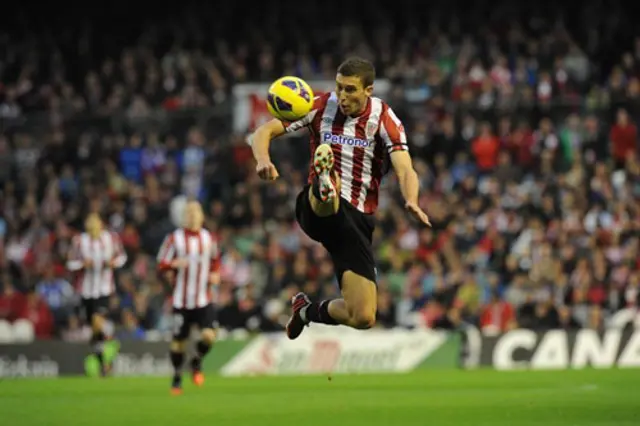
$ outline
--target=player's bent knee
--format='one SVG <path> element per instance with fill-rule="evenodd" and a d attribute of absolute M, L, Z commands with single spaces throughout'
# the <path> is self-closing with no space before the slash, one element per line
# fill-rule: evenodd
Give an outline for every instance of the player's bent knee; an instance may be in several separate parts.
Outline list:
<path fill-rule="evenodd" d="M 342 293 L 346 304 L 349 317 L 349 325 L 354 328 L 361 329 L 367 329 L 372 328 L 375 324 L 376 319 L 377 289 L 375 283 L 366 278 L 351 271 L 345 271 L 342 277 Z"/>
<path fill-rule="evenodd" d="M 93 330 L 97 330 L 101 329 L 104 323 L 104 319 L 101 315 L 97 314 L 94 314 L 91 319 L 91 323 Z"/>
<path fill-rule="evenodd" d="M 352 325 L 355 328 L 363 330 L 369 329 L 375 326 L 376 318 L 374 313 L 370 311 L 355 311 L 351 319 Z"/>
<path fill-rule="evenodd" d="M 367 303 L 358 303 L 347 307 L 349 313 L 350 321 L 350 325 L 355 328 L 364 330 L 369 329 L 375 326 L 376 318 L 376 308 L 375 304 Z"/>
<path fill-rule="evenodd" d="M 215 330 L 210 328 L 206 328 L 201 331 L 201 339 L 206 342 L 206 343 L 211 344 L 215 341 L 216 335 Z"/>
<path fill-rule="evenodd" d="M 183 340 L 175 340 L 175 339 L 171 341 L 170 346 L 170 351 L 175 352 L 185 352 L 186 342 Z"/>

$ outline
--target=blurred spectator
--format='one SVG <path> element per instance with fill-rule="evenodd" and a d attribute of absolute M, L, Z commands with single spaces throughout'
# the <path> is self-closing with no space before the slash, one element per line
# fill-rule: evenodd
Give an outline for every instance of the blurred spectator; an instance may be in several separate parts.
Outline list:
<path fill-rule="evenodd" d="M 621 109 L 617 111 L 616 122 L 611 129 L 610 136 L 612 147 L 612 154 L 615 161 L 616 169 L 624 169 L 628 157 L 637 155 L 638 149 L 638 135 L 636 125 L 630 122 L 629 116 L 626 110 Z"/>
<path fill-rule="evenodd" d="M 482 310 L 480 317 L 480 327 L 483 332 L 490 334 L 494 334 L 510 330 L 517 327 L 515 313 L 511 304 L 501 299 L 499 293 L 494 292 L 490 301 Z"/>
<path fill-rule="evenodd" d="M 481 123 L 480 132 L 473 142 L 472 147 L 472 151 L 475 157 L 479 173 L 486 173 L 494 169 L 497 164 L 499 149 L 499 143 L 497 138 L 493 134 L 489 123 Z"/>
<path fill-rule="evenodd" d="M 45 271 L 42 278 L 36 286 L 36 292 L 39 296 L 48 306 L 52 314 L 56 324 L 60 324 L 64 323 L 73 310 L 76 300 L 74 290 L 68 281 L 60 277 L 56 277 L 52 267 L 48 267 Z"/>
<path fill-rule="evenodd" d="M 16 291 L 9 276 L 5 274 L 3 281 L 2 291 L 0 294 L 0 319 L 3 319 L 11 321 L 17 319 L 20 312 L 20 309 L 24 304 L 25 295 Z"/>
<path fill-rule="evenodd" d="M 68 316 L 68 321 L 64 330 L 61 337 L 64 341 L 73 342 L 89 342 L 92 333 L 91 329 L 92 328 L 85 324 L 82 324 L 79 318 L 75 315 Z"/>
<path fill-rule="evenodd" d="M 284 327 L 288 318 L 285 314 L 285 307 L 283 302 L 278 299 L 270 299 L 263 308 L 262 319 L 260 325 L 260 330 L 267 332 L 271 332 L 284 331 Z"/>
<path fill-rule="evenodd" d="M 33 324 L 36 338 L 41 339 L 48 339 L 53 337 L 54 329 L 54 318 L 45 301 L 35 292 L 31 290 L 27 292 L 26 296 L 17 307 L 16 314 L 16 319 L 25 319 L 29 321 Z"/>
<path fill-rule="evenodd" d="M 393 303 L 392 295 L 387 291 L 380 291 L 378 295 L 378 307 L 376 315 L 376 321 L 377 325 L 383 327 L 387 328 L 391 328 L 395 326 L 396 322 L 396 309 Z"/>
<path fill-rule="evenodd" d="M 122 316 L 120 320 L 120 326 L 116 328 L 115 338 L 121 341 L 134 340 L 139 340 L 144 339 L 144 329 L 139 325 L 138 320 L 134 314 L 130 309 L 123 309 L 122 312 Z"/>

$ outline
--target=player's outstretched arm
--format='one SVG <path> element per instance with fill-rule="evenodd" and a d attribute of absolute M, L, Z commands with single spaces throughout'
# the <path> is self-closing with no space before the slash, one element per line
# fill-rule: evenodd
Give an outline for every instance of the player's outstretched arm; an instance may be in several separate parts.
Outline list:
<path fill-rule="evenodd" d="M 261 179 L 268 180 L 275 180 L 278 176 L 277 170 L 271 161 L 269 153 L 270 141 L 282 135 L 286 132 L 285 127 L 282 122 L 276 119 L 273 119 L 260 126 L 249 136 L 247 141 L 252 148 L 253 156 L 257 163 L 256 170 Z"/>
<path fill-rule="evenodd" d="M 418 205 L 419 183 L 418 177 L 413 167 L 411 158 L 408 151 L 395 151 L 390 154 L 393 167 L 398 179 L 402 194 L 405 200 L 405 208 L 420 222 L 430 227 L 429 217 Z"/>

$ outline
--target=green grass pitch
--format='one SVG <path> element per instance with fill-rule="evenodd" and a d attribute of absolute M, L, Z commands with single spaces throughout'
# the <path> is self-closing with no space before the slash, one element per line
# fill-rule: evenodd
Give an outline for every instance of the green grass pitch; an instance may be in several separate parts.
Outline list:
<path fill-rule="evenodd" d="M 543 372 L 500 372 L 482 370 L 478 371 L 424 371 L 398 375 L 338 375 L 330 381 L 326 376 L 259 378 L 223 378 L 210 375 L 203 389 L 186 383 L 183 396 L 169 396 L 168 379 L 154 378 L 119 378 L 99 379 L 77 378 L 55 379 L 16 379 L 0 381 L 0 424 L 8 426 L 160 426 L 164 425 L 267 426 L 408 426 L 468 425 L 473 426 L 636 426 L 640 424 L 640 370 L 594 370 Z"/>

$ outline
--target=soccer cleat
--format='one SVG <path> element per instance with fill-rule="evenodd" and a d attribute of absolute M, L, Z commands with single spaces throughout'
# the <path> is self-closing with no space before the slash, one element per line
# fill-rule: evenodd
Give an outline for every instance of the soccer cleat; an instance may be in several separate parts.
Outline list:
<path fill-rule="evenodd" d="M 192 374 L 192 380 L 195 385 L 199 387 L 203 386 L 205 379 L 205 378 L 204 374 L 200 371 L 194 370 Z"/>
<path fill-rule="evenodd" d="M 336 186 L 332 178 L 332 173 L 335 161 L 333 152 L 329 144 L 320 144 L 315 151 L 313 163 L 315 172 L 318 178 L 319 190 L 321 201 L 325 203 L 333 200 L 337 195 Z"/>
<path fill-rule="evenodd" d="M 205 377 L 203 373 L 198 371 L 193 373 L 192 378 L 194 384 L 199 387 L 203 386 L 205 379 Z"/>
<path fill-rule="evenodd" d="M 303 308 L 308 306 L 312 303 L 307 296 L 303 293 L 298 293 L 292 298 L 293 312 L 289 320 L 286 325 L 286 333 L 289 339 L 293 340 L 297 338 L 302 332 L 304 328 L 308 323 L 301 317 L 300 312 Z"/>
<path fill-rule="evenodd" d="M 195 385 L 199 387 L 203 385 L 205 380 L 205 376 L 202 372 L 202 360 L 198 357 L 194 357 L 191 361 L 192 381 Z"/>
<path fill-rule="evenodd" d="M 180 395 L 183 393 L 182 386 L 182 380 L 180 376 L 174 376 L 172 382 L 171 390 L 171 394 L 175 396 Z"/>

